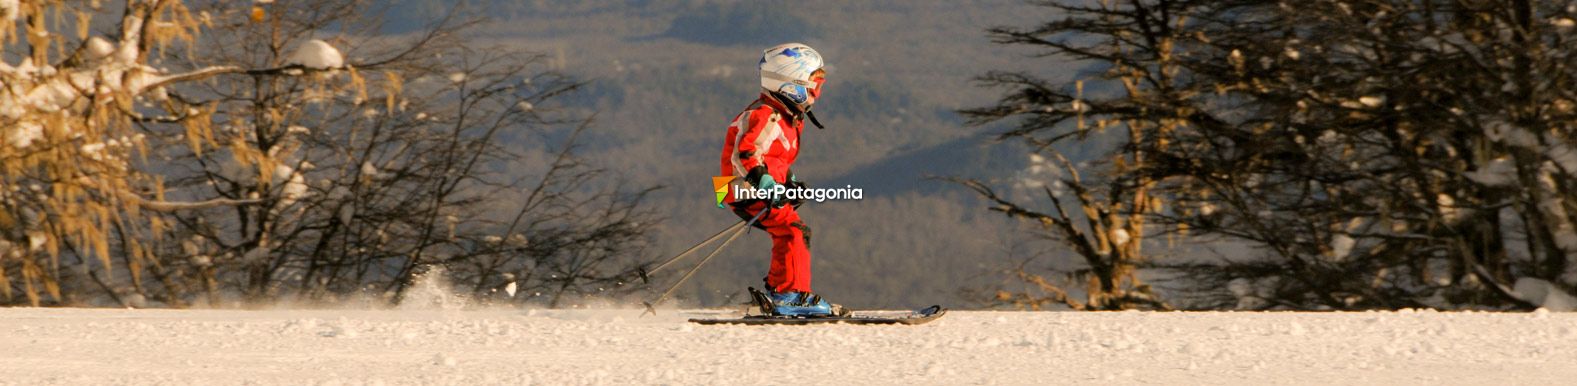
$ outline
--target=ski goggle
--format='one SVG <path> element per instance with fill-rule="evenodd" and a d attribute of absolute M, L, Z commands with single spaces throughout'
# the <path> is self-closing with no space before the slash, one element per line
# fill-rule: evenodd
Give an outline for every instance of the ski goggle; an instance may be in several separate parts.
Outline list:
<path fill-rule="evenodd" d="M 811 75 L 811 80 L 815 85 L 808 91 L 812 101 L 819 99 L 825 80 L 825 70 L 818 70 Z"/>

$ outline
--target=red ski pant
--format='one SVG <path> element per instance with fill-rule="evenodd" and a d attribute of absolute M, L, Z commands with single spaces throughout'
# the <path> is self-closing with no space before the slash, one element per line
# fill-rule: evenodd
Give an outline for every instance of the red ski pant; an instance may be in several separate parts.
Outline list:
<path fill-rule="evenodd" d="M 793 206 L 786 205 L 779 208 L 773 208 L 757 222 L 756 226 L 765 230 L 771 237 L 772 243 L 771 260 L 768 274 L 766 278 L 767 283 L 776 292 L 798 291 L 811 292 L 811 255 L 808 249 L 811 231 L 801 220 Z M 745 219 L 754 218 L 757 213 L 766 208 L 766 203 L 757 203 L 744 207 L 735 209 L 735 213 Z"/>

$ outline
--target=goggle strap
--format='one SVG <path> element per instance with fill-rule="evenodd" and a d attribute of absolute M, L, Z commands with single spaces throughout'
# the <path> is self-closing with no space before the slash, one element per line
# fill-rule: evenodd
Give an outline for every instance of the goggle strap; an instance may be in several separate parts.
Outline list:
<path fill-rule="evenodd" d="M 813 87 L 815 82 L 810 81 L 796 80 L 778 73 L 762 71 L 762 76 L 765 78 L 779 81 L 784 82 L 794 83 L 802 86 L 806 86 L 808 85 L 800 84 L 800 82 L 805 82 L 810 83 L 808 87 Z"/>

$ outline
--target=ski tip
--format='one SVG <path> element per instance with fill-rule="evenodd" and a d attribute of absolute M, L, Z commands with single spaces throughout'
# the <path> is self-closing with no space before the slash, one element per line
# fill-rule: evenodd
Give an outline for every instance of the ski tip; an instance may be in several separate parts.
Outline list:
<path fill-rule="evenodd" d="M 638 268 L 637 273 L 644 284 L 650 284 L 648 273 L 644 268 Z"/>
<path fill-rule="evenodd" d="M 645 310 L 639 317 L 643 317 L 649 314 L 656 316 L 656 311 L 653 303 L 649 302 L 641 302 L 645 306 Z"/>

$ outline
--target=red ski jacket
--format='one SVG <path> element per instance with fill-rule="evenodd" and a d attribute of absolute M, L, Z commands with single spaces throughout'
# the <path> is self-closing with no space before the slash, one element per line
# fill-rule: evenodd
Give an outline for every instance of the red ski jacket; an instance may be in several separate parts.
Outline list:
<path fill-rule="evenodd" d="M 792 115 L 785 113 L 786 109 L 779 102 L 768 96 L 763 95 L 745 110 L 736 116 L 728 128 L 721 156 L 721 175 L 741 177 L 746 181 L 753 182 L 762 174 L 770 174 L 779 184 L 788 183 L 792 165 L 799 152 L 798 145 L 804 124 Z M 727 203 L 734 201 L 730 193 Z"/>

